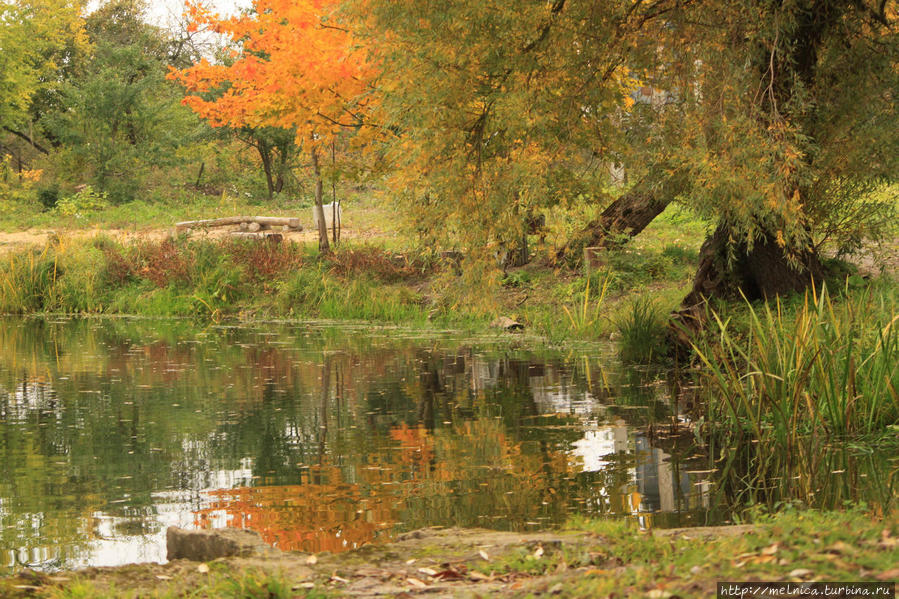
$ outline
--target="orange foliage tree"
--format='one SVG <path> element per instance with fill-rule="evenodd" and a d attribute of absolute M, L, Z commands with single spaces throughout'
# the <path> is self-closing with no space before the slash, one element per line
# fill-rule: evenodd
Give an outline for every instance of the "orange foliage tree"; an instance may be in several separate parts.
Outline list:
<path fill-rule="evenodd" d="M 193 28 L 206 27 L 212 31 L 229 37 L 236 44 L 228 63 L 213 63 L 205 59 L 184 70 L 172 68 L 170 77 L 180 82 L 189 91 L 184 103 L 214 126 L 249 127 L 273 126 L 297 131 L 295 142 L 309 153 L 315 178 L 315 203 L 319 224 L 319 244 L 321 252 L 329 252 L 329 247 L 322 204 L 322 178 L 320 158 L 323 148 L 332 144 L 341 131 L 361 128 L 367 104 L 366 92 L 375 70 L 351 34 L 335 17 L 337 2 L 333 0 L 254 0 L 252 11 L 236 17 L 223 18 L 199 4 L 189 4 L 188 9 Z"/>

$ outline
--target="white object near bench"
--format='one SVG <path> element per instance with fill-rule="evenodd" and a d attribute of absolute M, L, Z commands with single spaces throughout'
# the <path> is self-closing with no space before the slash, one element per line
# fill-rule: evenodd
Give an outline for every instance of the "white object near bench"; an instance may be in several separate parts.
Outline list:
<path fill-rule="evenodd" d="M 325 220 L 325 225 L 326 229 L 330 229 L 334 228 L 334 218 L 336 212 L 336 223 L 338 228 L 340 228 L 342 223 L 342 211 L 340 202 L 323 204 L 323 209 Z M 317 230 L 319 225 L 318 213 L 315 206 L 312 207 L 313 221 L 313 229 Z"/>

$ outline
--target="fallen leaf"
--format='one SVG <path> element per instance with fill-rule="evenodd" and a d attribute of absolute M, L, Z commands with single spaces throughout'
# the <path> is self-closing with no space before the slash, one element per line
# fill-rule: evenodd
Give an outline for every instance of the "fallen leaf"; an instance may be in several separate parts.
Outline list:
<path fill-rule="evenodd" d="M 489 557 L 485 550 L 479 550 L 479 554 L 481 558 L 482 558 L 486 561 L 489 561 L 490 558 Z"/>
<path fill-rule="evenodd" d="M 349 581 L 337 575 L 333 575 L 329 578 L 331 582 L 339 582 L 345 584 L 347 584 Z"/>
<path fill-rule="evenodd" d="M 899 568 L 888 570 L 877 575 L 876 576 L 877 579 L 883 581 L 891 581 L 899 579 Z"/>
<path fill-rule="evenodd" d="M 405 581 L 409 584 L 418 588 L 426 588 L 428 585 L 424 582 L 418 579 L 410 577 Z"/>
<path fill-rule="evenodd" d="M 477 571 L 472 571 L 468 574 L 470 579 L 477 581 L 483 581 L 490 580 L 491 577 Z"/>
<path fill-rule="evenodd" d="M 767 556 L 774 555 L 779 549 L 779 543 L 775 543 L 761 550 L 761 554 Z"/>
<path fill-rule="evenodd" d="M 854 548 L 846 543 L 841 541 L 837 541 L 824 550 L 827 552 L 838 554 L 847 554 L 855 552 Z"/>
<path fill-rule="evenodd" d="M 432 577 L 437 575 L 437 571 L 434 570 L 430 568 L 423 567 L 418 569 L 418 572 Z"/>
<path fill-rule="evenodd" d="M 549 589 L 549 593 L 554 595 L 556 594 L 560 594 L 564 588 L 562 583 L 560 582 L 559 582 Z"/>
<path fill-rule="evenodd" d="M 813 573 L 811 570 L 799 568 L 800 569 L 795 569 L 791 571 L 788 575 L 790 577 L 803 578 L 812 575 Z"/>
<path fill-rule="evenodd" d="M 314 555 L 309 555 L 306 560 L 306 564 L 311 565 L 315 565 L 318 561 L 316 556 Z"/>
<path fill-rule="evenodd" d="M 673 596 L 671 592 L 659 589 L 652 589 L 645 594 L 648 599 L 667 599 Z"/>
<path fill-rule="evenodd" d="M 292 590 L 309 589 L 315 588 L 315 584 L 311 582 L 306 582 L 295 585 L 290 589 Z"/>
<path fill-rule="evenodd" d="M 602 569 L 589 569 L 584 572 L 585 575 L 590 576 L 602 576 L 610 574 L 612 570 Z"/>
<path fill-rule="evenodd" d="M 417 559 L 413 558 L 408 560 L 404 563 L 407 565 L 410 565 L 414 563 L 416 560 Z"/>
<path fill-rule="evenodd" d="M 197 571 L 201 573 L 207 573 L 211 570 L 210 569 L 208 565 L 204 563 L 197 565 Z"/>
<path fill-rule="evenodd" d="M 163 575 L 156 575 L 156 578 L 160 580 L 172 580 L 172 578 L 171 576 Z"/>
<path fill-rule="evenodd" d="M 465 578 L 462 574 L 455 570 L 449 569 L 438 572 L 434 576 L 441 580 L 459 580 Z"/>

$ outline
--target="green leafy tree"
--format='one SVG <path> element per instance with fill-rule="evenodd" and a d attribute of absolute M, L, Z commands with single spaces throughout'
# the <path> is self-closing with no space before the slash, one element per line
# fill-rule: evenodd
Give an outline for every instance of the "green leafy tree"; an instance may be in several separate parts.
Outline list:
<path fill-rule="evenodd" d="M 150 185 L 152 177 L 162 169 L 178 166 L 181 160 L 178 149 L 202 137 L 209 129 L 180 104 L 180 90 L 166 80 L 167 67 L 178 42 L 167 32 L 147 24 L 142 17 L 144 6 L 136 0 L 111 0 L 86 18 L 86 30 L 93 47 L 91 55 L 76 68 L 73 76 L 62 86 L 58 109 L 44 114 L 41 124 L 57 148 L 58 170 L 73 182 L 89 182 L 98 189 L 108 192 L 111 200 L 119 202 L 135 198 Z"/>
<path fill-rule="evenodd" d="M 0 2 L 0 103 L 0 160 L 9 155 L 8 163 L 21 175 L 35 166 L 36 158 L 49 152 L 49 147 L 35 123 L 40 107 L 56 97 L 67 67 L 88 49 L 87 37 L 84 33 L 80 2 L 68 0 L 44 0 Z"/>

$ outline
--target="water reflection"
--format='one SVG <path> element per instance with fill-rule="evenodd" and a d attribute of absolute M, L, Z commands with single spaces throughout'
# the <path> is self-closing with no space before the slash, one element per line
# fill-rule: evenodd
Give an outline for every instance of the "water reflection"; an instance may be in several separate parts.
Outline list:
<path fill-rule="evenodd" d="M 693 452 L 656 444 L 647 431 L 656 423 L 678 423 L 680 416 L 665 383 L 657 383 L 651 373 L 616 372 L 599 350 L 571 355 L 517 348 L 508 341 L 459 339 L 449 334 L 418 336 L 394 330 L 343 329 L 321 326 L 217 327 L 196 331 L 189 323 L 122 319 L 57 321 L 6 319 L 0 327 L 0 568 L 33 567 L 47 569 L 164 560 L 166 526 L 238 526 L 257 530 L 267 541 L 284 549 L 339 551 L 387 538 L 398 531 L 433 525 L 521 529 L 559 524 L 573 514 L 634 516 L 647 526 L 705 522 L 712 506 L 705 474 L 692 475 L 683 457 Z"/>

